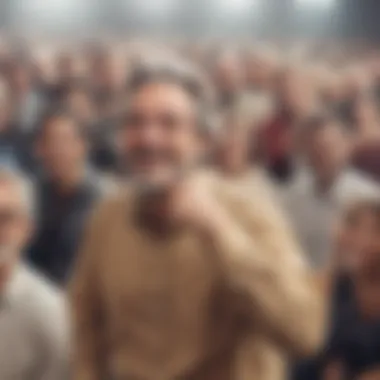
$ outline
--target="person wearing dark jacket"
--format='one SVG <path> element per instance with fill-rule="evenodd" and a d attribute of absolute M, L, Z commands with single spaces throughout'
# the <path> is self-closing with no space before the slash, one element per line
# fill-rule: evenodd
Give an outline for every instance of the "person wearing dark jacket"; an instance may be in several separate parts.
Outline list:
<path fill-rule="evenodd" d="M 83 226 L 90 211 L 102 192 L 100 177 L 87 166 L 87 142 L 82 130 L 74 118 L 65 111 L 55 110 L 46 115 L 37 134 L 37 150 L 42 166 L 42 174 L 36 185 L 38 202 L 38 226 L 35 237 L 30 247 L 29 260 L 43 273 L 59 285 L 64 285 L 70 274 L 78 244 L 81 238 Z"/>

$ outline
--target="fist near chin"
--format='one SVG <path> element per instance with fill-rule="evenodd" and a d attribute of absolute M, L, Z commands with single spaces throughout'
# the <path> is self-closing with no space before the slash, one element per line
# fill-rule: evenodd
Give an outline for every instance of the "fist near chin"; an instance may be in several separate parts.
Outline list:
<path fill-rule="evenodd" d="M 193 226 L 202 230 L 207 230 L 213 227 L 215 220 L 225 217 L 225 213 L 218 201 L 216 199 L 212 191 L 209 181 L 203 178 L 195 176 L 185 180 L 174 187 L 171 195 L 169 207 L 169 215 L 176 222 Z"/>

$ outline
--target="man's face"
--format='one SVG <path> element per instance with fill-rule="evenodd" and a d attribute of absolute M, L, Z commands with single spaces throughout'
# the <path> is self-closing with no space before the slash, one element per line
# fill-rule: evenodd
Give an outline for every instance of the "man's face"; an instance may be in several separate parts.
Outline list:
<path fill-rule="evenodd" d="M 22 199 L 18 186 L 8 181 L 0 181 L 0 265 L 7 264 L 16 259 L 16 257 L 22 250 L 26 244 L 29 237 L 30 229 L 30 221 L 25 208 L 25 204 Z"/>
<path fill-rule="evenodd" d="M 232 55 L 230 56 L 222 57 L 218 63 L 215 72 L 215 78 L 217 86 L 221 91 L 225 92 L 229 92 L 233 93 L 241 89 L 244 79 L 244 67 L 239 61 L 237 57 Z"/>
<path fill-rule="evenodd" d="M 79 128 L 73 120 L 63 117 L 59 117 L 48 121 L 49 125 L 44 130 L 38 144 L 38 153 L 47 172 L 53 176 L 59 175 L 68 171 L 73 170 L 82 165 L 86 157 L 86 145 L 80 133 L 77 128 Z"/>
<path fill-rule="evenodd" d="M 348 137 L 339 125 L 331 124 L 325 126 L 318 131 L 314 131 L 310 136 L 306 138 L 306 143 L 305 147 L 307 160 L 313 170 L 320 175 L 334 173 L 342 167 L 348 158 L 349 150 L 349 144 Z"/>
<path fill-rule="evenodd" d="M 156 188 L 165 187 L 173 183 L 188 168 L 192 167 L 198 162 L 200 155 L 200 142 L 197 130 L 197 123 L 193 99 L 178 85 L 161 83 L 152 83 L 144 86 L 135 93 L 130 100 L 129 108 L 124 125 L 123 136 L 123 151 L 132 174 L 144 185 Z"/>
<path fill-rule="evenodd" d="M 310 111 L 314 104 L 314 90 L 309 77 L 304 73 L 298 73 L 294 71 L 288 71 L 290 72 L 283 73 L 278 84 L 278 92 L 280 103 L 287 109 L 297 114 L 300 113 L 304 113 Z"/>
<path fill-rule="evenodd" d="M 344 268 L 351 270 L 356 270 L 367 257 L 376 254 L 380 255 L 380 222 L 373 216 L 371 212 L 365 211 L 358 212 L 350 214 L 338 224 L 337 235 L 336 237 L 341 263 Z"/>

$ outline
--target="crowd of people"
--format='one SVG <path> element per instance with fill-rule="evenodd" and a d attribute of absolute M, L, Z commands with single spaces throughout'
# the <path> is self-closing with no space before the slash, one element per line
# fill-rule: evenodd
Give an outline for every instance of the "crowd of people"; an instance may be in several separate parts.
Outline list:
<path fill-rule="evenodd" d="M 268 44 L 237 45 L 190 42 L 115 41 L 107 44 L 99 42 L 30 42 L 3 39 L 0 46 L 0 380 L 47 380 L 70 379 L 73 371 L 75 380 L 121 379 L 142 380 L 204 380 L 279 379 L 280 358 L 266 365 L 259 360 L 269 360 L 265 350 L 277 339 L 281 359 L 286 356 L 288 377 L 297 380 L 380 380 L 380 55 L 374 50 L 354 51 L 309 45 L 290 49 Z M 236 327 L 231 310 L 225 311 L 226 294 L 217 309 L 218 318 L 205 317 L 207 295 L 220 281 L 216 263 L 203 257 L 204 249 L 192 236 L 166 245 L 155 235 L 167 237 L 176 226 L 162 222 L 162 186 L 175 171 L 179 181 L 202 168 L 208 181 L 214 172 L 221 174 L 221 199 L 232 197 L 237 215 L 243 210 L 254 222 L 253 240 L 264 258 L 271 251 L 279 255 L 261 264 L 272 266 L 265 286 L 252 278 L 263 273 L 243 268 L 232 260 L 229 276 L 237 289 L 251 289 L 244 304 L 254 306 L 257 325 L 272 333 L 255 333 L 255 339 L 270 341 L 251 350 L 252 357 L 236 377 L 230 371 L 230 351 L 238 334 L 230 334 Z M 183 220 L 214 233 L 216 220 L 230 226 L 231 235 L 217 237 L 228 247 L 245 239 L 210 199 L 198 201 L 199 184 L 179 196 L 174 225 Z M 153 237 L 132 226 L 128 207 L 140 201 L 112 202 L 113 221 L 100 206 L 127 186 L 137 186 L 143 203 L 137 219 L 145 229 L 153 231 Z M 319 328 L 319 308 L 313 303 L 320 295 L 326 305 L 326 332 Z M 66 315 L 66 295 L 69 287 L 74 311 L 74 341 L 70 337 L 71 319 Z M 190 136 L 188 130 L 193 124 L 200 127 L 195 136 Z M 298 265 L 305 266 L 308 282 L 299 273 Z M 98 220 L 90 216 L 99 208 Z M 74 360 L 68 351 L 74 346 Z M 181 251 L 181 262 L 174 258 Z"/>

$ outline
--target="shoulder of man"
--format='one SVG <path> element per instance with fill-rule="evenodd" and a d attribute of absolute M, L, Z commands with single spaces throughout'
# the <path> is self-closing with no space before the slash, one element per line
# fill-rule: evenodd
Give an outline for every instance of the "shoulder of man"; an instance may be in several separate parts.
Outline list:
<path fill-rule="evenodd" d="M 20 306 L 24 309 L 25 317 L 30 328 L 33 336 L 42 340 L 56 339 L 57 334 L 61 336 L 63 341 L 65 335 L 68 335 L 68 319 L 65 298 L 61 290 L 54 286 L 49 280 L 27 265 L 21 267 L 24 291 L 20 299 Z"/>
<path fill-rule="evenodd" d="M 340 181 L 338 185 L 337 192 L 338 202 L 343 206 L 351 202 L 365 198 L 375 198 L 380 197 L 380 184 L 376 182 L 364 174 L 356 170 L 348 170 L 343 176 Z"/>
<path fill-rule="evenodd" d="M 257 245 L 262 247 L 267 253 L 271 252 L 273 257 L 287 257 L 291 262 L 290 258 L 293 257 L 293 262 L 297 262 L 300 265 L 305 265 L 302 250 L 297 241 L 294 235 L 293 229 L 286 216 L 282 206 L 271 186 L 271 184 L 261 172 L 254 172 L 251 178 L 242 182 L 236 180 L 220 179 L 215 181 L 215 189 L 216 195 L 234 219 L 253 239 Z"/>

